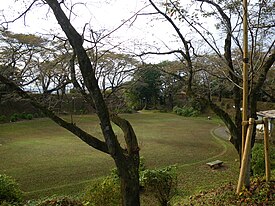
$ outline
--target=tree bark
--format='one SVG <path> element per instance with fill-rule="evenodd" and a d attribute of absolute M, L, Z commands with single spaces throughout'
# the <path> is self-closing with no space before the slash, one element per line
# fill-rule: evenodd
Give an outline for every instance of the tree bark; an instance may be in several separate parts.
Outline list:
<path fill-rule="evenodd" d="M 120 163 L 124 162 L 127 163 L 116 167 L 118 167 L 118 168 L 120 179 L 120 183 L 122 198 L 122 205 L 129 206 L 139 206 L 140 204 L 139 191 L 139 173 L 138 164 L 140 163 L 136 162 L 140 159 L 133 160 L 131 157 L 128 161 L 121 160 L 117 159 Z"/>
<path fill-rule="evenodd" d="M 124 137 L 127 147 L 124 151 L 124 155 L 119 157 L 115 159 L 119 174 L 121 183 L 122 201 L 123 205 L 134 206 L 140 206 L 139 193 L 139 148 L 136 136 L 134 131 L 130 123 L 126 120 L 116 115 L 111 115 L 111 119 L 115 124 L 121 128 L 124 134 Z"/>
<path fill-rule="evenodd" d="M 134 131 L 129 122 L 116 116 L 112 117 L 112 121 L 120 127 L 124 133 L 125 141 L 127 146 L 126 150 L 122 149 L 113 130 L 111 125 L 109 112 L 99 87 L 95 74 L 95 69 L 93 68 L 89 58 L 83 46 L 83 40 L 81 36 L 72 25 L 60 6 L 57 0 L 46 0 L 46 1 L 52 10 L 57 20 L 68 39 L 77 57 L 81 73 L 85 84 L 92 98 L 99 118 L 101 123 L 101 127 L 108 150 L 114 160 L 118 170 L 121 181 L 122 205 L 127 206 L 140 206 L 139 193 L 139 177 L 138 173 L 139 167 L 139 152 L 137 140 Z"/>

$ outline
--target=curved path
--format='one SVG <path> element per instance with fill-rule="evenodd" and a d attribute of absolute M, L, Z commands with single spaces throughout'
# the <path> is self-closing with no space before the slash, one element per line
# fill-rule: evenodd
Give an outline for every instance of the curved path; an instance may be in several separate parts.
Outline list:
<path fill-rule="evenodd" d="M 213 128 L 210 132 L 213 138 L 219 143 L 220 143 L 223 148 L 223 150 L 219 153 L 218 154 L 213 156 L 206 159 L 191 163 L 183 164 L 177 166 L 181 167 L 184 167 L 193 165 L 200 164 L 212 161 L 225 154 L 228 150 L 228 144 L 227 140 L 229 139 L 229 135 L 227 131 L 226 132 L 226 127 L 218 125 L 220 126 Z"/>
<path fill-rule="evenodd" d="M 213 132 L 212 133 L 216 136 L 222 138 L 226 140 L 229 140 L 230 135 L 229 134 L 228 129 L 227 131 L 226 127 L 222 126 L 218 126 L 220 127 L 213 129 Z"/>

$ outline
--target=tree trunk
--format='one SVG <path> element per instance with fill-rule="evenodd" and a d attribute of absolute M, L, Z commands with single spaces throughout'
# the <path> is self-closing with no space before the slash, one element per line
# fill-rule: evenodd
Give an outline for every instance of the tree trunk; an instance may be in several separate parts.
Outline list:
<path fill-rule="evenodd" d="M 123 206 L 140 206 L 139 193 L 139 149 L 137 139 L 131 124 L 127 121 L 115 115 L 110 115 L 106 104 L 104 100 L 95 75 L 95 70 L 86 51 L 83 46 L 83 41 L 82 37 L 75 29 L 72 25 L 62 9 L 59 2 L 56 0 L 45 0 L 51 8 L 57 20 L 73 48 L 79 64 L 79 68 L 88 91 L 95 106 L 100 122 L 101 129 L 108 149 L 108 152 L 112 157 L 116 163 L 121 181 L 122 201 Z M 127 148 L 123 150 L 113 130 L 110 120 L 112 121 L 122 129 Z"/>
<path fill-rule="evenodd" d="M 122 198 L 122 205 L 125 206 L 139 206 L 140 204 L 139 189 L 139 168 L 137 164 L 132 161 L 126 161 L 126 164 L 122 164 L 125 166 L 118 166 L 118 168 L 120 176 L 120 183 Z"/>
<path fill-rule="evenodd" d="M 139 206 L 140 204 L 140 196 L 139 191 L 140 187 L 139 182 L 139 148 L 136 148 L 135 151 L 133 150 L 129 152 L 129 146 L 127 150 L 126 148 L 123 153 L 119 153 L 119 154 L 113 157 L 115 161 L 118 170 L 118 174 L 120 178 L 120 186 L 122 198 L 122 205 L 125 206 Z M 132 134 L 127 133 L 129 138 Z M 125 129 L 121 127 L 121 125 L 119 125 L 122 130 Z"/>
<path fill-rule="evenodd" d="M 113 157 L 117 166 L 120 179 L 121 192 L 122 196 L 122 206 L 140 206 L 139 187 L 139 163 L 140 159 L 139 154 L 139 149 L 137 139 L 134 131 L 130 123 L 126 120 L 116 115 L 112 115 L 111 118 L 112 122 L 119 126 L 123 132 L 127 148 L 123 150 L 122 149 L 116 154 Z"/>
<path fill-rule="evenodd" d="M 211 101 L 209 100 L 205 100 L 204 98 L 204 101 L 208 101 L 209 104 L 211 109 L 215 112 L 216 116 L 217 114 L 225 124 L 229 131 L 231 135 L 230 141 L 234 146 L 238 153 L 239 154 L 241 154 L 241 134 L 240 129 L 237 128 L 237 127 L 230 117 L 229 114 L 224 111 L 219 107 Z"/>
<path fill-rule="evenodd" d="M 172 93 L 169 93 L 168 100 L 168 101 L 169 106 L 168 104 L 169 108 L 170 109 L 172 110 L 174 106 L 174 101 Z"/>

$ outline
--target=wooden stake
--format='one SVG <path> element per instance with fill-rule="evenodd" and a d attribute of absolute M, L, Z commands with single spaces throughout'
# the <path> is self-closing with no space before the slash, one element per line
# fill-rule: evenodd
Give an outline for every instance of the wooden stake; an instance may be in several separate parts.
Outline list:
<path fill-rule="evenodd" d="M 251 142 L 253 130 L 254 123 L 254 119 L 253 118 L 249 118 L 249 124 L 247 132 L 246 140 L 244 149 L 242 159 L 240 173 L 238 182 L 237 191 L 236 193 L 239 194 L 243 186 L 245 178 L 245 175 L 248 168 L 247 169 L 248 162 L 248 158 L 250 154 L 251 148 Z"/>
<path fill-rule="evenodd" d="M 268 122 L 268 118 L 264 117 L 263 119 L 264 123 L 264 142 L 265 158 L 265 166 L 266 178 L 266 182 L 269 182 L 270 180 L 271 173 L 270 162 L 270 158 L 269 143 L 269 139 Z"/>
<path fill-rule="evenodd" d="M 247 10 L 247 0 L 243 0 L 243 93 L 242 110 L 242 122 L 247 121 L 247 114 L 248 96 L 248 64 L 249 60 L 248 55 L 248 33 Z M 243 156 L 245 144 L 246 140 L 245 140 L 247 128 L 243 123 L 242 128 L 242 154 Z"/>

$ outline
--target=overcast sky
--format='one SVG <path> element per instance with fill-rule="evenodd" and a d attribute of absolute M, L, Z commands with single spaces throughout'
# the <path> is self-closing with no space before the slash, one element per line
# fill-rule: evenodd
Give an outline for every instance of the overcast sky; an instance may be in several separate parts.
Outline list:
<path fill-rule="evenodd" d="M 118 27 L 123 22 L 135 14 L 135 13 L 150 3 L 146 0 L 108 0 L 104 1 L 96 0 L 66 0 L 72 4 L 77 2 L 81 2 L 84 4 L 78 4 L 74 6 L 71 20 L 74 26 L 81 32 L 86 23 L 90 23 L 94 31 L 103 31 L 107 33 Z M 158 16 L 139 15 L 135 22 L 132 20 L 127 23 L 117 31 L 113 33 L 110 40 L 116 43 L 123 42 L 122 46 L 131 52 L 139 53 L 139 51 L 150 45 L 152 50 L 154 46 L 158 47 L 162 44 L 163 51 L 166 50 L 165 44 L 174 49 L 177 49 L 178 43 L 175 37 L 175 32 L 171 25 L 165 21 L 159 20 L 151 20 Z M 38 33 L 43 34 L 60 32 L 58 33 L 64 35 L 53 16 L 49 11 L 48 6 L 35 6 L 27 15 L 14 23 L 9 25 L 9 30 L 19 33 Z M 32 0 L 20 0 L 15 2 L 12 0 L 1 0 L 1 10 L 7 20 L 15 19 L 21 12 L 27 8 Z M 155 12 L 152 6 L 148 6 L 140 13 Z M 163 57 L 160 59 L 173 59 L 173 57 Z M 160 57 L 155 57 L 156 61 L 159 61 Z"/>

